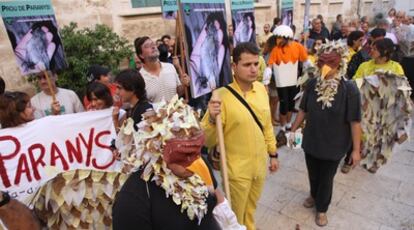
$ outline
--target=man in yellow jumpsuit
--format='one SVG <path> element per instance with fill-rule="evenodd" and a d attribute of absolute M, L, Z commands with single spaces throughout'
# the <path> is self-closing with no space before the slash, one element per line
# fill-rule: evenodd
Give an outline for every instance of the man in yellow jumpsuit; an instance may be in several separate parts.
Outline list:
<path fill-rule="evenodd" d="M 241 43 L 233 50 L 233 62 L 232 66 L 234 73 L 234 82 L 228 85 L 246 101 L 258 119 L 257 123 L 253 116 L 245 106 L 231 93 L 229 89 L 223 87 L 217 90 L 221 100 L 210 100 L 208 107 L 208 111 L 202 121 L 202 125 L 205 131 L 207 146 L 211 147 L 217 144 L 217 139 L 215 125 L 215 116 L 220 115 L 222 120 L 229 180 L 230 185 L 231 205 L 238 219 L 239 223 L 245 225 L 248 230 L 256 230 L 254 218 L 256 207 L 264 186 L 267 162 L 271 162 L 269 168 L 271 172 L 275 172 L 278 168 L 278 163 L 276 149 L 276 143 L 272 125 L 268 97 L 266 90 L 263 84 L 256 81 L 258 75 L 259 55 L 259 50 L 255 43 Z"/>

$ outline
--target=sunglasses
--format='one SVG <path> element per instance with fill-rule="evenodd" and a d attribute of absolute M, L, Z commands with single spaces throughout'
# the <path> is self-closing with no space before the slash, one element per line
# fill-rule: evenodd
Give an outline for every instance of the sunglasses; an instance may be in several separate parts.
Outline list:
<path fill-rule="evenodd" d="M 6 92 L 2 95 L 11 99 L 15 99 L 17 95 L 15 92 Z"/>
<path fill-rule="evenodd" d="M 40 74 L 42 75 L 37 75 L 36 74 L 35 79 L 39 81 L 42 80 L 47 80 L 47 78 L 45 74 Z M 53 80 L 55 76 L 56 75 L 51 74 L 53 75 L 49 74 L 49 79 Z"/>
<path fill-rule="evenodd" d="M 46 80 L 46 78 L 47 80 L 46 75 L 37 75 L 36 78 L 38 80 Z"/>

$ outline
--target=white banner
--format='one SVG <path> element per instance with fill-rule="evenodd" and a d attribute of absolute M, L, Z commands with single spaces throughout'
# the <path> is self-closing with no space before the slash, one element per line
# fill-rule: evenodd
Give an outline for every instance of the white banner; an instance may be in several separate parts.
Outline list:
<path fill-rule="evenodd" d="M 121 163 L 115 160 L 110 148 L 111 142 L 116 136 L 112 118 L 112 109 L 57 116 L 49 116 L 23 125 L 15 128 L 0 129 L 0 190 L 9 192 L 11 197 L 15 198 L 28 205 L 38 189 L 48 181 L 52 179 L 60 173 L 72 170 L 81 169 L 89 169 L 103 171 L 121 171 Z"/>

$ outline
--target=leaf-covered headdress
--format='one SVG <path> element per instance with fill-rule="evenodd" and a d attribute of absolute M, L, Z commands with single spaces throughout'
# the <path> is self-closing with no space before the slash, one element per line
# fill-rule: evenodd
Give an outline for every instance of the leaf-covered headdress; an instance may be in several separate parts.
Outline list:
<path fill-rule="evenodd" d="M 316 57 L 316 64 L 318 68 L 316 68 L 315 77 L 317 77 L 317 83 L 315 89 L 318 96 L 317 101 L 322 103 L 322 108 L 328 108 L 332 106 L 332 103 L 337 92 L 340 81 L 346 74 L 347 65 L 348 47 L 343 42 L 339 41 L 327 41 L 326 44 L 322 44 L 322 46 L 317 50 Z M 328 66 L 333 69 L 338 68 L 338 72 L 333 78 L 329 79 L 324 79 L 324 66 Z"/>
<path fill-rule="evenodd" d="M 141 178 L 146 181 L 153 181 L 165 190 L 167 198 L 171 196 L 174 203 L 181 206 L 181 212 L 186 211 L 189 218 L 192 220 L 196 217 L 200 223 L 207 211 L 207 206 L 206 199 L 208 195 L 208 189 L 204 181 L 196 173 L 187 178 L 181 178 L 175 175 L 167 166 L 166 160 L 163 154 L 166 143 L 173 138 L 191 138 L 200 134 L 201 128 L 195 112 L 191 107 L 185 104 L 176 95 L 168 104 L 164 101 L 153 105 L 155 111 L 145 115 L 143 121 L 138 124 L 138 131 L 133 130 L 133 123 L 132 118 L 128 120 L 125 126 L 121 128 L 120 135 L 125 137 L 119 139 L 117 146 L 120 152 L 127 171 L 136 171 L 141 168 L 143 171 Z"/>

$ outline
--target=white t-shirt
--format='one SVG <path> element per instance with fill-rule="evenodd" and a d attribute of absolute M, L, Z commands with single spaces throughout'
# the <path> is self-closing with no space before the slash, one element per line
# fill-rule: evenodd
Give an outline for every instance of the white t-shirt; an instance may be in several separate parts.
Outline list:
<path fill-rule="evenodd" d="M 61 108 L 61 114 L 67 114 L 76 113 L 84 111 L 83 106 L 79 98 L 76 93 L 71 90 L 61 88 L 57 88 L 56 99 L 60 104 Z M 33 108 L 35 108 L 35 112 L 34 114 L 36 119 L 38 119 L 46 116 L 51 115 L 51 111 L 52 97 L 46 94 L 42 91 L 31 98 L 31 103 Z"/>
<path fill-rule="evenodd" d="M 394 17 L 389 17 L 389 16 L 385 19 L 387 20 L 389 25 L 393 25 L 392 24 L 394 20 Z"/>
<path fill-rule="evenodd" d="M 398 45 L 398 40 L 394 33 L 392 33 L 386 32 L 386 34 L 385 38 L 387 38 L 391 39 L 394 44 L 394 45 Z"/>
<path fill-rule="evenodd" d="M 178 75 L 175 68 L 172 64 L 168 63 L 161 62 L 161 71 L 159 76 L 153 75 L 148 72 L 143 68 L 141 68 L 140 72 L 144 80 L 146 85 L 146 89 L 148 100 L 153 103 L 159 102 L 163 99 L 169 101 L 173 96 L 177 94 L 177 87 L 181 85 Z"/>
<path fill-rule="evenodd" d="M 119 121 L 121 121 L 124 117 L 126 115 L 126 111 L 124 109 L 120 109 L 119 112 L 118 122 Z"/>
<path fill-rule="evenodd" d="M 399 39 L 400 48 L 405 57 L 409 57 L 413 58 L 414 56 L 414 24 L 410 24 L 412 25 L 401 25 L 400 29 L 397 34 L 397 38 Z"/>

